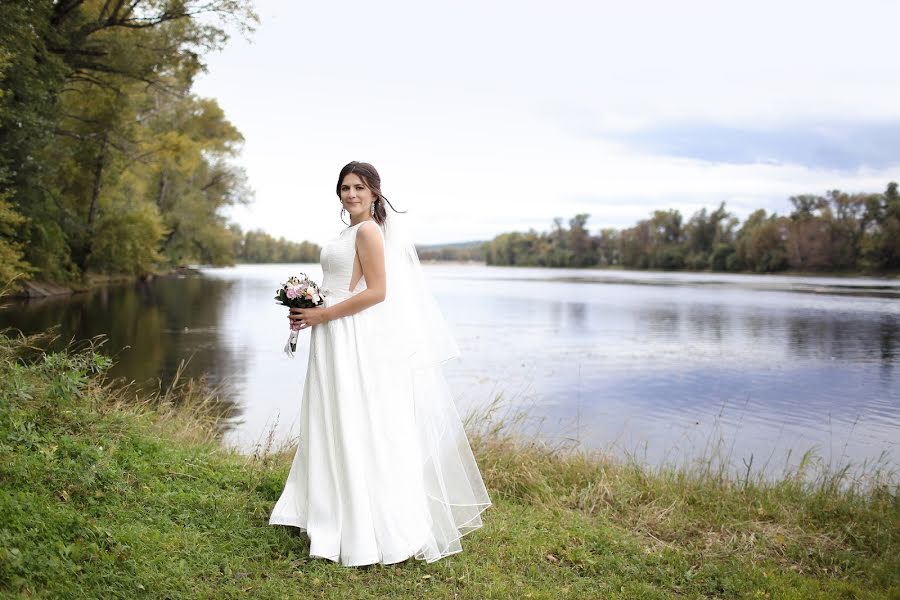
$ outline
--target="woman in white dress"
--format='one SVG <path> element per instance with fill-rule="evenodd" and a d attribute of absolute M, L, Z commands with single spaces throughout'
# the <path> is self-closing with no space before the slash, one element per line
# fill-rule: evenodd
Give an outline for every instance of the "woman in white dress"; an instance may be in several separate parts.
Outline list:
<path fill-rule="evenodd" d="M 412 557 L 431 562 L 461 551 L 460 537 L 482 526 L 481 514 L 491 503 L 442 371 L 442 363 L 459 355 L 458 348 L 424 280 L 417 255 L 399 215 L 381 193 L 380 176 L 371 164 L 352 161 L 341 170 L 336 189 L 343 211 L 349 212 L 351 224 L 323 247 L 320 258 L 323 270 L 324 305 L 309 309 L 291 309 L 292 327 L 311 330 L 308 368 L 301 401 L 299 443 L 284 490 L 274 508 L 268 523 L 297 527 L 307 532 L 310 542 L 309 554 L 349 566 L 396 563 Z"/>

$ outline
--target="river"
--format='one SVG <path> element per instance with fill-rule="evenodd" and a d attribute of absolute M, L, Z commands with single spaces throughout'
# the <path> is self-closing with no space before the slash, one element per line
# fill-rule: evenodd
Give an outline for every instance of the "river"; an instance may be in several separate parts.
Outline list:
<path fill-rule="evenodd" d="M 900 435 L 900 280 L 494 267 L 481 264 L 425 264 L 426 276 L 457 338 L 463 356 L 446 364 L 444 369 L 462 416 L 499 398 L 504 410 L 528 410 L 522 429 L 553 444 L 570 444 L 628 454 L 653 465 L 682 464 L 717 451 L 738 472 L 751 463 L 751 471 L 776 476 L 810 449 L 829 466 L 883 464 L 896 467 Z M 309 332 L 303 332 L 293 360 L 280 352 L 287 334 L 286 309 L 273 304 L 274 289 L 291 274 L 304 272 L 321 282 L 319 264 L 280 264 L 201 269 L 201 275 L 161 278 L 146 284 L 113 286 L 66 298 L 10 302 L 0 313 L 0 327 L 14 326 L 29 334 L 58 325 L 62 341 L 106 334 L 105 351 L 117 359 L 111 375 L 138 382 L 169 381 L 183 359 L 187 376 L 206 373 L 240 414 L 224 438 L 249 453 L 272 432 L 276 441 L 294 437 L 307 358 Z"/>

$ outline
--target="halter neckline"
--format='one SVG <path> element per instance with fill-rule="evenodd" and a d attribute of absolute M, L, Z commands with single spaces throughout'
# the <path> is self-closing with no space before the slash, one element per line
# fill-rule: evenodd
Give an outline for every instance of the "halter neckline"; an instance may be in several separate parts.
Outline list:
<path fill-rule="evenodd" d="M 363 223 L 367 221 L 362 221 L 358 223 L 353 225 L 348 226 L 348 228 L 353 227 L 355 227 L 362 224 Z"/>
<path fill-rule="evenodd" d="M 357 227 L 362 224 L 369 221 L 377 222 L 373 219 L 366 219 L 368 220 L 361 221 L 361 222 L 354 225 L 347 226 L 343 231 L 344 231 Z"/>

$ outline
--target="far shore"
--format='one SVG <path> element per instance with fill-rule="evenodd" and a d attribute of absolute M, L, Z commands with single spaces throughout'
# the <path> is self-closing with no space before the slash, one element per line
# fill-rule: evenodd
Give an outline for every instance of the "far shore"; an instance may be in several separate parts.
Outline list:
<path fill-rule="evenodd" d="M 857 278 L 878 279 L 891 281 L 900 279 L 900 272 L 799 271 L 791 270 L 766 273 L 747 271 L 732 272 L 728 271 L 693 270 L 630 269 L 618 266 L 563 267 L 557 268 L 526 265 L 486 265 L 485 261 L 462 260 L 421 260 L 423 265 L 473 266 L 473 265 L 521 268 L 537 268 L 590 271 L 630 271 L 646 273 L 674 274 L 747 275 L 785 277 L 812 277 L 853 279 Z M 94 288 L 152 280 L 160 277 L 196 274 L 200 272 L 197 265 L 176 267 L 167 272 L 149 273 L 139 275 L 117 274 L 91 274 L 84 281 L 78 282 L 57 283 L 38 279 L 24 282 L 6 298 L 31 299 L 70 295 L 87 292 Z M 239 263 L 235 266 L 245 264 L 298 264 L 296 263 Z"/>

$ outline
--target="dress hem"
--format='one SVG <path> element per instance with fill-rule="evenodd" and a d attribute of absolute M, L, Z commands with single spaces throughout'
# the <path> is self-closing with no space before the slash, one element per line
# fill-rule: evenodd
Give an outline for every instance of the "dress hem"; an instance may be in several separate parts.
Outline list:
<path fill-rule="evenodd" d="M 429 558 L 425 556 L 420 556 L 417 550 L 405 558 L 387 561 L 377 560 L 360 562 L 354 561 L 342 562 L 339 556 L 335 557 L 317 554 L 310 552 L 308 556 L 324 559 L 346 567 L 353 567 L 366 566 L 374 564 L 382 564 L 386 565 L 399 563 L 412 558 L 430 564 L 447 557 L 462 552 L 462 547 L 456 550 L 441 552 L 435 557 Z M 457 527 L 459 535 L 447 544 L 448 549 L 454 543 L 460 540 L 467 535 L 483 527 L 483 523 L 464 531 L 460 530 L 480 517 L 482 513 L 493 505 L 492 502 L 485 505 L 470 519 Z M 279 517 L 273 516 L 268 520 L 269 525 L 290 526 L 298 529 L 308 534 L 308 529 L 306 525 L 301 523 L 301 519 L 293 519 L 289 517 Z M 478 506 L 478 504 L 471 504 L 470 506 Z"/>

